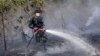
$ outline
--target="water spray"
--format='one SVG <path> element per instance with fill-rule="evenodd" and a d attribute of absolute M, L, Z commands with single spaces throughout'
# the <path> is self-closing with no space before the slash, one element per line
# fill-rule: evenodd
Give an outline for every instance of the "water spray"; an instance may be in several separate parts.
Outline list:
<path fill-rule="evenodd" d="M 98 50 L 92 46 L 81 39 L 77 37 L 70 34 L 57 31 L 53 30 L 46 30 L 46 32 L 47 32 L 54 35 L 61 37 L 72 42 L 79 47 L 80 47 L 85 50 L 90 54 L 93 55 L 97 55 L 95 51 Z"/>

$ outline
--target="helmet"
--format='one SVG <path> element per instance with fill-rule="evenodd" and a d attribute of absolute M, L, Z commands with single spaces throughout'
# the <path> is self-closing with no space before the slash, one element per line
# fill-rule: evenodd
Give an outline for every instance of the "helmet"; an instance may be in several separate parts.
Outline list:
<path fill-rule="evenodd" d="M 36 13 L 42 13 L 42 10 L 39 8 L 38 8 L 33 12 Z"/>

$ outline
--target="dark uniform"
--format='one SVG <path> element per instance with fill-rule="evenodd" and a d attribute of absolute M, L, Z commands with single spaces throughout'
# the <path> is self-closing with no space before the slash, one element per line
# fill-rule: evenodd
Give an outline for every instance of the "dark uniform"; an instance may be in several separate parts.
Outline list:
<path fill-rule="evenodd" d="M 35 34 L 36 40 L 36 42 L 41 42 L 42 39 L 43 43 L 46 43 L 47 39 L 47 37 L 45 33 L 45 30 L 42 28 L 44 28 L 43 17 L 39 16 L 36 16 L 32 18 L 29 24 L 29 28 L 30 26 L 31 30 L 32 28 Z M 40 10 L 35 10 L 34 14 L 39 13 L 41 14 L 43 12 Z"/>
<path fill-rule="evenodd" d="M 40 28 L 44 26 L 43 22 L 43 18 L 41 17 L 37 17 L 39 18 L 32 18 L 32 19 L 29 24 L 29 27 L 32 29 L 36 28 L 34 27 L 39 27 Z"/>

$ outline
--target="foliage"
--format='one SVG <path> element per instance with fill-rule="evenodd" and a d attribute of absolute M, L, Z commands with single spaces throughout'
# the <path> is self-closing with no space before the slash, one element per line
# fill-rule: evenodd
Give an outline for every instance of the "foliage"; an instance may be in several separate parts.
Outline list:
<path fill-rule="evenodd" d="M 20 6 L 24 6 L 27 1 L 25 0 L 0 0 L 0 12 L 2 12 L 10 10 L 12 8 L 16 8 Z"/>
<path fill-rule="evenodd" d="M 8 0 L 0 0 L 0 12 L 2 12 L 9 9 L 10 8 L 10 4 Z"/>
<path fill-rule="evenodd" d="M 12 4 L 16 6 L 24 6 L 27 2 L 27 0 L 11 0 Z"/>
<path fill-rule="evenodd" d="M 44 7 L 44 0 L 32 0 L 33 6 L 36 7 L 40 7 L 40 8 Z"/>
<path fill-rule="evenodd" d="M 20 6 L 24 6 L 29 0 L 0 0 L 0 12 L 2 12 L 10 10 L 12 8 L 18 8 Z M 32 2 L 33 7 L 38 8 L 36 7 L 40 7 L 40 8 L 44 6 L 44 0 L 31 0 L 29 1 L 33 1 Z"/>

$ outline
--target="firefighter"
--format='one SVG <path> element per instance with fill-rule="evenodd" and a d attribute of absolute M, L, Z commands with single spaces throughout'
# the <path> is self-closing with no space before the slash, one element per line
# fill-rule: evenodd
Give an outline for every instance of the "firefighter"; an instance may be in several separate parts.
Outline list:
<path fill-rule="evenodd" d="M 41 29 L 42 31 L 44 27 L 43 18 L 41 15 L 42 15 L 42 10 L 38 9 L 34 11 L 34 15 L 35 15 L 31 20 L 29 24 L 29 26 L 33 31 L 36 38 L 36 42 L 37 42 L 41 41 L 39 40 L 40 38 L 39 39 L 40 35 L 38 38 L 38 33 Z"/>

